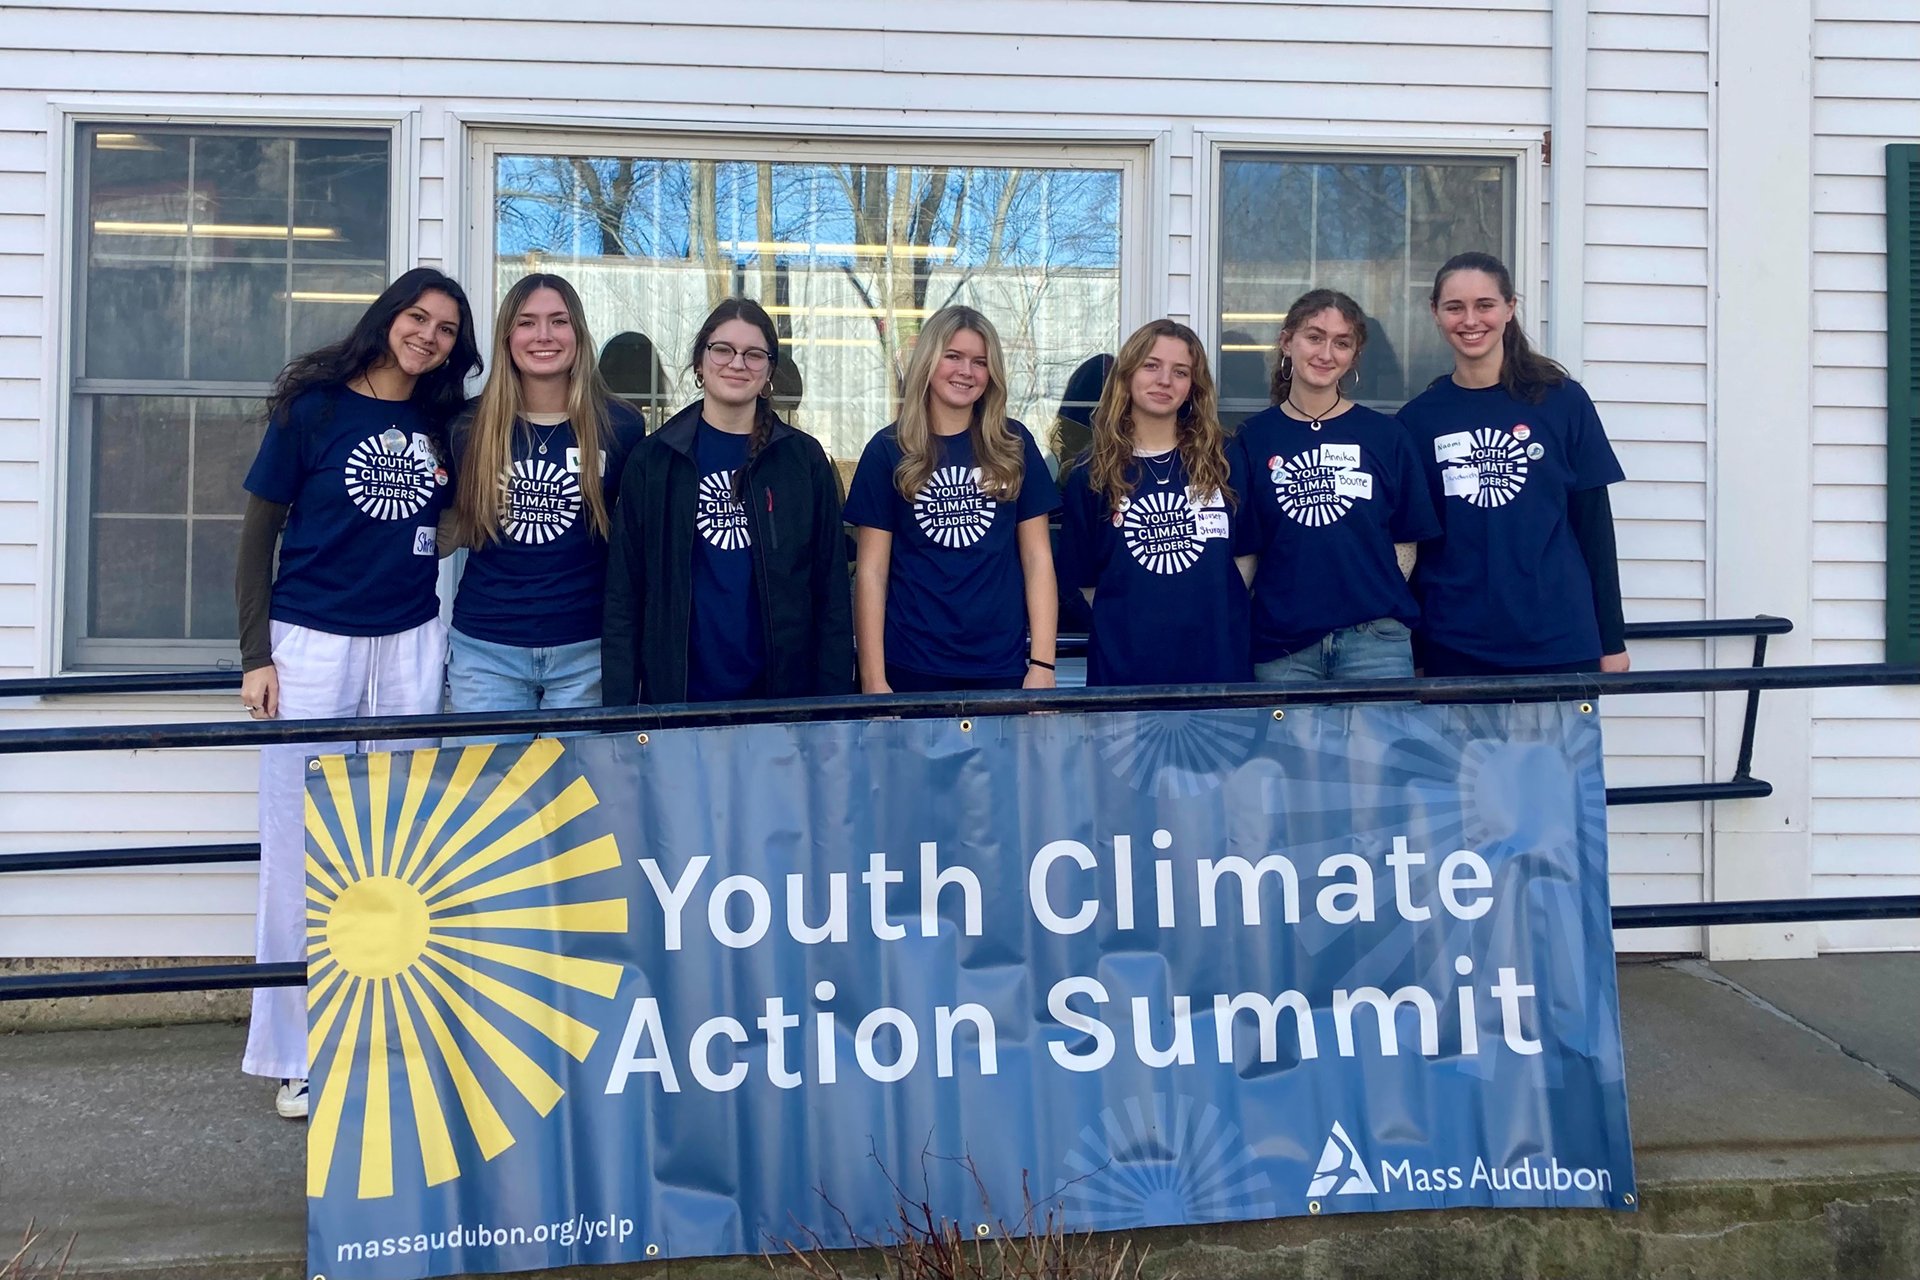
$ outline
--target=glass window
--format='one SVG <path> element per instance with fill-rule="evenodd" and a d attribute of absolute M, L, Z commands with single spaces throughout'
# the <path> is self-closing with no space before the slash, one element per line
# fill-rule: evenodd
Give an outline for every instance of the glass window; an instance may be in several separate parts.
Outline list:
<path fill-rule="evenodd" d="M 970 304 L 992 318 L 1006 349 L 1012 415 L 1026 423 L 1046 450 L 1076 367 L 1116 344 L 1121 318 L 1121 168 L 1058 168 L 499 153 L 495 158 L 495 285 L 501 292 L 529 270 L 551 270 L 569 277 L 581 293 L 609 383 L 657 424 L 697 396 L 687 367 L 692 339 L 714 302 L 734 293 L 764 304 L 780 330 L 784 356 L 773 395 L 783 414 L 816 436 L 847 472 L 871 435 L 892 420 L 909 352 L 924 319 L 947 304 Z"/>
<path fill-rule="evenodd" d="M 340 337 L 389 279 L 390 135 L 386 132 L 321 132 L 103 124 L 81 126 L 78 139 L 71 554 L 69 562 L 67 666 L 211 665 L 233 659 L 236 633 L 232 581 L 244 495 L 240 486 L 261 437 L 261 399 L 290 357 Z"/>
<path fill-rule="evenodd" d="M 1370 337 L 1358 367 L 1357 400 L 1393 412 L 1452 364 L 1427 312 L 1433 273 L 1453 254 L 1471 249 L 1492 252 L 1512 264 L 1515 211 L 1514 162 L 1505 158 L 1375 157 L 1229 152 L 1222 157 L 1216 336 L 1224 417 L 1234 424 L 1267 405 L 1272 349 L 1290 303 L 1310 288 L 1329 287 L 1350 294 L 1368 315 Z"/>

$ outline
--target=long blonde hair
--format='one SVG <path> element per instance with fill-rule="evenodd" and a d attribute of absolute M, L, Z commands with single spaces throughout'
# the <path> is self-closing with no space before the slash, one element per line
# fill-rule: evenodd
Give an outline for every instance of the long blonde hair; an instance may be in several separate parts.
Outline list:
<path fill-rule="evenodd" d="M 1177 412 L 1177 439 L 1181 460 L 1193 491 L 1203 496 L 1218 492 L 1229 505 L 1237 505 L 1237 497 L 1230 485 L 1225 432 L 1217 416 L 1215 387 L 1202 342 L 1193 329 L 1167 318 L 1149 322 L 1128 338 L 1115 359 L 1093 416 L 1089 481 L 1093 490 L 1104 495 L 1111 511 L 1134 492 L 1136 467 L 1130 384 L 1160 338 L 1173 337 L 1187 345 L 1193 373 L 1188 397 Z"/>
<path fill-rule="evenodd" d="M 903 400 L 895 432 L 902 457 L 894 472 L 895 488 L 909 504 L 915 500 L 938 466 L 927 401 L 934 369 L 957 333 L 964 330 L 978 334 L 984 343 L 988 367 L 988 386 L 972 407 L 970 434 L 982 491 L 1000 501 L 1011 501 L 1018 495 L 1023 481 L 1025 456 L 1021 441 L 1007 426 L 1008 383 L 1002 346 L 993 325 L 982 313 L 968 306 L 949 306 L 932 315 L 919 333 L 904 378 Z"/>
<path fill-rule="evenodd" d="M 499 540 L 505 509 L 506 479 L 511 465 L 514 430 L 532 431 L 521 419 L 524 409 L 519 376 L 508 347 L 516 318 L 534 292 L 545 287 L 558 294 L 567 310 L 576 348 L 568 382 L 567 415 L 579 450 L 582 503 L 592 531 L 605 539 L 610 523 L 602 485 L 598 482 L 605 443 L 611 431 L 609 404 L 612 396 L 601 374 L 580 297 L 568 281 L 558 275 L 537 273 L 524 276 L 506 292 L 496 315 L 492 344 L 492 372 L 474 409 L 458 471 L 455 501 L 457 536 L 462 546 L 476 548 Z"/>

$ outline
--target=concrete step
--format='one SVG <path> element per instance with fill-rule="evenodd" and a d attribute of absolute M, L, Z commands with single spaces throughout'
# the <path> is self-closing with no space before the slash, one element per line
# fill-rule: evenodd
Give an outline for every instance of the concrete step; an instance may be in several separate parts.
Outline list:
<path fill-rule="evenodd" d="M 1631 1109 L 1642 1200 L 1640 1212 L 1474 1211 L 1356 1215 L 1134 1232 L 1134 1246 L 1150 1248 L 1148 1275 L 1270 1279 L 1505 1276 L 1788 1279 L 1920 1277 L 1920 954 L 1711 966 L 1698 962 L 1622 965 L 1621 981 Z M 211 1025 L 0 1036 L 0 1241 L 17 1240 L 30 1218 L 58 1242 L 77 1236 L 70 1276 L 163 1280 L 304 1280 L 303 1128 L 273 1115 L 271 1084 L 239 1075 L 243 1027 Z M 728 1280 L 769 1275 L 764 1259 L 734 1259 L 556 1271 L 541 1275 Z M 872 1260 L 843 1259 L 848 1274 L 875 1274 Z"/>

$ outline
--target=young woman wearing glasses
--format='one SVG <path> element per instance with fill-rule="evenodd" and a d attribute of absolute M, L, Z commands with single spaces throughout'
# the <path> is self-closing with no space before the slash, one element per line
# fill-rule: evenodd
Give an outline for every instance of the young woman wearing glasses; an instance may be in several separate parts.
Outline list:
<path fill-rule="evenodd" d="M 610 545 L 602 655 L 604 705 L 825 695 L 851 692 L 853 685 L 851 603 L 838 478 L 819 442 L 778 418 L 770 404 L 772 376 L 782 355 L 776 328 L 767 313 L 752 300 L 730 297 L 713 310 L 694 338 L 690 367 L 703 394 L 634 450 L 625 470 Z"/>

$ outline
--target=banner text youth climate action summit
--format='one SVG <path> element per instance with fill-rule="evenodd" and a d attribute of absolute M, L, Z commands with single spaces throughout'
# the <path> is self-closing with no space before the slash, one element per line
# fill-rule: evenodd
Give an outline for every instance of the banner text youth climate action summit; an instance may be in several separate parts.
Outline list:
<path fill-rule="evenodd" d="M 1270 878 L 1278 886 L 1282 922 L 1297 926 L 1304 904 L 1325 925 L 1373 923 L 1377 915 L 1374 865 L 1357 852 L 1324 857 L 1312 873 L 1322 884 L 1304 899 L 1300 870 L 1283 854 L 1196 859 L 1192 864 L 1199 928 L 1262 926 L 1262 888 Z M 1116 835 L 1110 852 L 1111 898 L 1105 902 L 1090 887 L 1101 858 L 1083 842 L 1057 839 L 1042 846 L 1028 865 L 1027 902 L 1039 926 L 1060 936 L 1082 933 L 1104 918 L 1117 930 L 1132 930 L 1147 907 L 1159 929 L 1180 928 L 1174 859 L 1153 858 L 1154 891 L 1145 905 L 1136 901 L 1133 838 Z M 1327 1010 L 1338 1056 L 1355 1057 L 1364 1045 L 1356 1027 L 1363 1009 L 1372 1012 L 1381 1056 L 1399 1055 L 1401 1009 L 1415 1011 L 1419 1054 L 1477 1056 L 1482 1052 L 1476 983 L 1458 982 L 1439 992 L 1417 985 L 1332 990 Z M 706 883 L 712 858 L 700 854 L 670 877 L 653 858 L 638 859 L 659 910 L 664 950 L 681 951 L 704 887 L 704 925 L 714 942 L 738 950 L 760 945 L 774 928 L 774 894 L 761 879 L 740 873 Z M 656 1075 L 664 1092 L 680 1092 L 682 1071 L 704 1090 L 726 1093 L 743 1085 L 752 1069 L 745 1059 L 716 1066 L 716 1041 L 746 1046 L 752 1038 L 739 1017 L 722 1012 L 698 1024 L 678 1057 L 670 1047 L 658 998 L 635 998 L 604 1092 L 622 1093 L 634 1075 Z M 1429 856 L 1396 835 L 1383 863 L 1392 871 L 1392 909 L 1409 925 L 1432 920 L 1436 906 L 1449 918 L 1473 922 L 1495 906 L 1494 876 L 1486 859 L 1471 849 L 1454 850 L 1429 871 Z M 779 1088 L 836 1083 L 841 1069 L 838 1017 L 827 1009 L 812 1014 L 811 1035 L 800 1035 L 803 1018 L 782 996 L 767 996 L 753 1023 L 765 1037 L 768 1080 Z M 1235 1061 L 1235 1025 L 1243 1012 L 1254 1018 L 1261 1062 L 1279 1061 L 1283 1013 L 1291 1026 L 1290 1060 L 1320 1057 L 1322 1035 L 1307 993 L 1288 991 L 1212 994 L 1213 1050 L 1223 1064 Z M 1050 1059 L 1068 1071 L 1093 1072 L 1110 1064 L 1118 1048 L 1115 1032 L 1096 1012 L 1111 1001 L 1103 982 L 1076 974 L 1049 986 L 1047 1013 L 1076 1040 L 1048 1039 Z M 903 1009 L 882 1005 L 864 1015 L 853 1034 L 854 1064 L 870 1080 L 903 1080 L 920 1065 L 925 1040 L 920 1021 Z M 1149 1068 L 1194 1064 L 1197 1052 L 1192 995 L 1175 995 L 1164 1010 L 1144 995 L 1130 1001 L 1131 1051 Z M 983 934 L 981 884 L 966 866 L 941 866 L 937 842 L 920 845 L 918 925 L 924 939 L 941 934 L 941 894 L 958 892 L 964 936 Z M 981 1075 L 996 1075 L 998 1036 L 988 1008 L 970 1002 L 932 1009 L 932 1066 L 940 1078 L 954 1075 L 962 1041 L 971 1044 Z M 801 945 L 846 942 L 853 925 L 848 871 L 827 874 L 824 917 L 809 921 L 809 877 L 797 872 L 785 876 L 784 930 Z M 1539 1054 L 1542 1043 L 1527 1032 L 1536 987 L 1502 965 L 1485 992 L 1499 1007 L 1502 1033 L 1495 1047 L 1520 1055 Z M 866 926 L 879 941 L 901 941 L 910 929 L 889 915 L 889 889 L 907 879 L 884 852 L 875 852 L 859 877 L 867 896 Z M 1461 980 L 1475 975 L 1474 957 L 1460 953 L 1450 967 Z M 1221 910 L 1225 886 L 1238 889 L 1238 921 Z M 821 981 L 810 995 L 823 1004 L 837 996 L 833 982 Z M 1155 850 L 1171 850 L 1172 834 L 1162 828 L 1151 835 Z M 1166 1043 L 1156 1043 L 1154 1028 L 1171 1016 Z"/>

